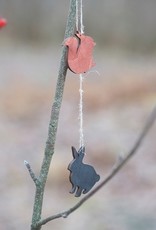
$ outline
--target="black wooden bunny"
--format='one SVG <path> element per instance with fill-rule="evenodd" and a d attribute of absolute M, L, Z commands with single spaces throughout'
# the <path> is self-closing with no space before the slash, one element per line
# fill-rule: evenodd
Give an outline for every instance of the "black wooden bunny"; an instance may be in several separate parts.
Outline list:
<path fill-rule="evenodd" d="M 85 147 L 81 147 L 78 151 L 73 147 L 72 148 L 73 161 L 69 164 L 68 169 L 70 172 L 70 176 L 69 178 L 72 185 L 72 189 L 71 189 L 70 193 L 75 193 L 75 196 L 78 197 L 82 194 L 81 193 L 85 194 L 86 193 L 92 188 L 97 181 L 99 181 L 100 177 L 96 172 L 92 166 L 85 164 L 82 162 L 84 157 L 85 149 Z"/>

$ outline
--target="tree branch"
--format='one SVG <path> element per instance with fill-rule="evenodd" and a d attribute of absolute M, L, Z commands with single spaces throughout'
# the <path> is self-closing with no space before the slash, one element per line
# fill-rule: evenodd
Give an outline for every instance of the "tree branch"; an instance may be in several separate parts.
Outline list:
<path fill-rule="evenodd" d="M 28 170 L 29 173 L 32 179 L 36 186 L 37 186 L 37 185 L 39 181 L 36 176 L 31 167 L 29 163 L 28 163 L 25 159 L 24 164 Z"/>
<path fill-rule="evenodd" d="M 136 152 L 142 143 L 145 137 L 148 133 L 150 129 L 153 125 L 156 119 L 156 106 L 151 113 L 148 120 L 147 121 L 133 147 L 132 148 L 125 157 L 119 157 L 117 161 L 113 167 L 112 168 L 112 169 L 101 183 L 87 195 L 83 198 L 75 205 L 71 208 L 66 211 L 53 215 L 38 222 L 37 226 L 41 226 L 55 219 L 63 217 L 64 218 L 68 217 L 70 214 L 76 210 L 84 203 L 90 198 L 97 192 L 114 177 L 127 162 Z"/>
<path fill-rule="evenodd" d="M 50 165 L 52 157 L 54 153 L 54 151 L 56 136 L 58 124 L 60 110 L 63 96 L 64 87 L 66 75 L 68 67 L 66 57 L 67 48 L 63 46 L 62 54 L 59 71 L 54 100 L 52 107 L 51 115 L 49 125 L 48 136 L 45 149 L 44 156 L 39 176 L 39 180 L 40 182 L 36 187 L 35 199 L 34 203 L 32 219 L 31 230 L 40 230 L 42 226 L 37 226 L 37 223 L 40 221 L 41 217 L 43 198 L 45 185 L 46 183 Z M 70 0 L 69 15 L 68 15 L 66 28 L 65 35 L 65 39 L 68 37 L 73 36 L 73 35 L 75 31 L 76 11 L 76 0 Z"/>

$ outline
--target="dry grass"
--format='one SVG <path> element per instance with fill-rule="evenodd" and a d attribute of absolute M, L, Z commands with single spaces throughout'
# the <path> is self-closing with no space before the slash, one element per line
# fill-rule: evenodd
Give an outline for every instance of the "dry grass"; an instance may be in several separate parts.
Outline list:
<path fill-rule="evenodd" d="M 44 88 L 41 86 L 32 84 L 32 82 L 25 81 L 21 81 L 19 79 L 15 81 L 8 84 L 6 89 L 1 90 L 1 96 L 0 94 L 1 100 L 1 112 L 2 112 L 10 119 L 18 121 L 27 119 L 30 120 L 34 120 L 36 116 L 39 116 L 42 111 L 46 105 L 47 105 L 50 100 L 50 97 L 52 93 L 50 89 Z"/>

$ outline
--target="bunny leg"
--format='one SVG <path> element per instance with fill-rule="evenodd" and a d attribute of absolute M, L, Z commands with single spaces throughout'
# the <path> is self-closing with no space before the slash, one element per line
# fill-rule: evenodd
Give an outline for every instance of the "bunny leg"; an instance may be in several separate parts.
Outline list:
<path fill-rule="evenodd" d="M 83 194 L 85 194 L 90 191 L 91 188 L 87 188 L 89 189 L 84 189 L 83 192 Z"/>
<path fill-rule="evenodd" d="M 76 187 L 77 186 L 73 185 L 71 191 L 70 189 L 70 193 L 73 193 L 71 194 L 75 193 L 76 189 Z"/>
<path fill-rule="evenodd" d="M 82 192 L 82 188 L 78 187 L 77 191 L 76 192 L 75 197 L 80 197 Z"/>

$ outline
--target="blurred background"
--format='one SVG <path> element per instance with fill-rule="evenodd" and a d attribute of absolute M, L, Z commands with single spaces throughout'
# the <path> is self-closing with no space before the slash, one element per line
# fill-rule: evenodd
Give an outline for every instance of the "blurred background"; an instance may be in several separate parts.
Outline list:
<path fill-rule="evenodd" d="M 0 205 L 0 228 L 4 230 L 10 230 L 30 229 L 33 202 L 35 188 L 22 161 L 27 160 L 38 175 L 40 169 L 47 135 L 52 100 L 54 95 L 66 22 L 69 4 L 69 0 L 33 0 L 13 0 L 0 0 L 0 15 L 8 19 L 8 25 L 0 31 Z M 132 147 L 156 102 L 156 1 L 152 0 L 95 0 L 83 2 L 85 33 L 93 37 L 96 43 L 94 54 L 96 65 L 84 79 L 84 129 L 86 152 L 85 163 L 94 165 L 102 180 L 112 167 L 119 155 L 126 154 Z M 112 181 L 78 210 L 66 219 L 57 219 L 42 228 L 46 230 L 55 228 L 66 230 L 78 230 L 87 228 L 91 230 L 152 230 L 156 229 L 156 203 L 155 199 L 156 189 L 156 169 L 155 165 L 156 159 L 156 123 L 137 153 Z M 71 186 L 68 179 L 69 173 L 66 168 L 72 159 L 71 146 L 79 147 L 79 107 L 79 77 L 68 71 L 66 82 L 57 135 L 56 150 L 50 170 L 44 197 L 43 218 L 67 209 L 74 205 L 79 200 L 69 193 Z"/>

